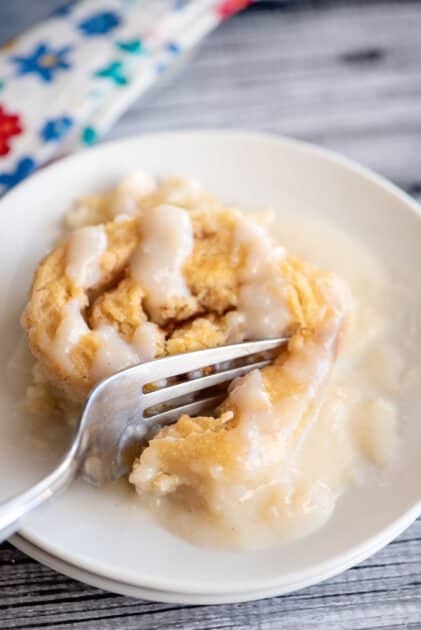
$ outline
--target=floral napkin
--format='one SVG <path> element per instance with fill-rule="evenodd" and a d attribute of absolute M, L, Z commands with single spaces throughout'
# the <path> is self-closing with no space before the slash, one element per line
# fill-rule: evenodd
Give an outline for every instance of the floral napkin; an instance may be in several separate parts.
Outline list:
<path fill-rule="evenodd" d="M 0 194 L 11 188 L 38 167 L 55 158 L 83 146 L 92 144 L 105 134 L 121 114 L 191 50 L 203 37 L 221 22 L 249 4 L 253 0 L 71 0 L 43 23 L 26 32 L 0 49 Z"/>

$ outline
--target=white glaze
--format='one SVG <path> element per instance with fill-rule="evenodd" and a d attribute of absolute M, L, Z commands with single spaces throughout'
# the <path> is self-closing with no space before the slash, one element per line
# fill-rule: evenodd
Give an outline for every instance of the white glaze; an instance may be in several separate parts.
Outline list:
<path fill-rule="evenodd" d="M 286 292 L 286 285 L 279 276 L 265 280 L 248 283 L 244 285 L 240 288 L 238 300 L 238 307 L 239 313 L 243 315 L 243 325 L 246 332 L 244 338 L 251 339 L 258 339 L 274 337 L 281 335 L 291 320 L 291 315 L 287 303 Z"/>
<path fill-rule="evenodd" d="M 69 237 L 67 245 L 66 260 L 67 263 L 66 270 L 67 275 L 81 288 L 86 289 L 95 285 L 101 278 L 102 273 L 100 265 L 101 258 L 107 247 L 107 237 L 103 226 L 88 226 L 79 228 L 72 232 Z"/>
<path fill-rule="evenodd" d="M 100 346 L 95 356 L 92 368 L 92 377 L 97 381 L 131 365 L 134 365 L 139 362 L 139 356 L 135 349 L 123 339 L 116 329 L 111 325 L 103 324 L 95 330 Z"/>
<path fill-rule="evenodd" d="M 160 309 L 175 299 L 189 297 L 189 292 L 183 276 L 183 267 L 186 260 L 193 250 L 193 230 L 190 218 L 186 211 L 175 206 L 162 205 L 144 212 L 140 225 L 141 233 L 141 240 L 132 258 L 131 265 L 131 272 L 134 278 L 140 283 L 146 294 L 146 306 L 153 318 L 159 313 Z"/>
<path fill-rule="evenodd" d="M 279 265 L 286 254 L 285 248 L 275 243 L 269 233 L 270 225 L 270 216 L 267 217 L 268 220 L 263 224 L 253 217 L 245 214 L 238 214 L 237 225 L 235 235 L 235 247 L 240 248 L 245 248 L 247 253 L 246 263 L 241 273 L 241 281 L 246 282 L 271 277 L 279 269 Z"/>
<path fill-rule="evenodd" d="M 280 275 L 279 265 L 286 253 L 284 248 L 274 243 L 269 232 L 269 215 L 263 224 L 253 217 L 238 213 L 237 218 L 237 224 L 235 236 L 235 247 L 238 253 L 245 250 L 246 254 L 245 264 L 241 271 L 240 277 L 242 284 L 240 288 L 237 309 L 237 316 L 229 318 L 230 341 L 239 341 L 245 339 L 256 339 L 281 335 L 291 320 L 291 316 L 288 306 L 286 294 L 286 284 Z"/>
<path fill-rule="evenodd" d="M 72 350 L 79 342 L 83 336 L 89 333 L 89 329 L 81 313 L 82 303 L 79 298 L 74 298 L 65 305 L 63 312 L 63 317 L 51 344 L 52 354 L 59 365 L 68 369 L 72 369 L 70 354 Z"/>
<path fill-rule="evenodd" d="M 142 362 L 152 360 L 156 355 L 157 348 L 158 328 L 153 322 L 143 322 L 136 330 L 132 340 L 132 344 L 138 354 L 139 358 Z"/>
<path fill-rule="evenodd" d="M 143 322 L 136 330 L 130 343 L 123 339 L 114 326 L 106 324 L 101 324 L 98 328 L 94 329 L 97 337 L 100 343 L 100 346 L 95 356 L 91 372 L 92 376 L 95 381 L 99 380 L 129 366 L 148 361 L 154 358 L 156 354 L 157 340 L 157 326 L 150 322 Z"/>

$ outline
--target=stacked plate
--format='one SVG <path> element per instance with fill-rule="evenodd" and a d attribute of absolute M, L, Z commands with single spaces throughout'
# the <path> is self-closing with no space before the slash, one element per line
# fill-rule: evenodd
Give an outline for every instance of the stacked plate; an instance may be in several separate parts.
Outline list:
<path fill-rule="evenodd" d="M 72 578 L 101 589 L 128 596 L 152 601 L 185 604 L 195 604 L 199 605 L 233 603 L 255 600 L 285 594 L 319 582 L 341 572 L 363 560 L 377 551 L 398 535 L 417 518 L 418 513 L 410 515 L 394 527 L 389 529 L 382 537 L 371 541 L 371 545 L 363 546 L 342 559 L 338 557 L 330 566 L 326 565 L 313 573 L 303 573 L 295 578 L 293 576 L 284 583 L 275 581 L 275 586 L 265 586 L 262 580 L 262 589 L 240 591 L 236 589 L 232 592 L 225 590 L 221 592 L 197 592 L 191 588 L 186 592 L 172 589 L 166 590 L 155 588 L 148 588 L 142 585 L 142 578 L 140 574 L 137 583 L 127 583 L 121 580 L 107 577 L 101 573 L 101 569 L 97 572 L 89 571 L 75 564 L 67 562 L 35 545 L 20 535 L 13 536 L 10 542 L 16 547 L 31 557 L 51 568 Z M 174 574 L 173 587 L 177 588 L 177 576 Z M 233 586 L 240 585 L 233 582 Z M 254 566 L 251 565 L 251 574 Z M 221 563 L 221 571 L 224 569 Z"/>
<path fill-rule="evenodd" d="M 1 294 L 0 319 L 2 330 L 7 332 L 0 341 L 0 434 L 0 498 L 30 486 L 51 468 L 58 457 L 42 427 L 34 428 L 32 420 L 16 411 L 26 374 L 19 348 L 19 318 L 33 268 L 54 237 L 61 215 L 76 197 L 104 188 L 138 166 L 154 172 L 193 175 L 221 198 L 243 206 L 287 208 L 303 217 L 314 216 L 326 219 L 372 247 L 398 285 L 408 285 L 408 298 L 402 309 L 412 313 L 413 345 L 420 347 L 421 335 L 420 315 L 415 309 L 418 287 L 412 284 L 410 271 L 421 267 L 421 223 L 417 204 L 387 182 L 357 166 L 327 152 L 294 141 L 240 133 L 195 133 L 151 135 L 101 146 L 62 161 L 33 176 L 0 202 L 2 221 L 0 237 Z M 77 481 L 66 493 L 29 517 L 20 533 L 11 540 L 20 549 L 54 569 L 98 587 L 146 599 L 194 604 L 243 601 L 289 592 L 331 576 L 370 555 L 402 531 L 421 513 L 420 489 L 421 461 L 418 454 L 421 432 L 416 399 L 404 392 L 405 423 L 402 427 L 398 461 L 378 475 L 368 475 L 364 482 L 343 495 L 330 521 L 312 536 L 275 548 L 249 552 L 217 551 L 196 547 L 167 531 L 139 506 L 134 493 L 124 480 L 99 490 Z M 413 369 L 416 377 L 419 369 L 414 363 Z"/>

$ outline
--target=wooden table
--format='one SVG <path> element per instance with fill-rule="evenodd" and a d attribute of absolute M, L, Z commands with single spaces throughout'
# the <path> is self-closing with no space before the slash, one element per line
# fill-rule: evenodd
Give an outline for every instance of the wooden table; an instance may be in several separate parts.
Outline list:
<path fill-rule="evenodd" d="M 146 131 L 201 127 L 243 128 L 295 136 L 330 147 L 380 172 L 411 193 L 421 198 L 421 3 L 412 1 L 289 1 L 276 4 L 263 3 L 231 20 L 210 36 L 180 77 L 128 111 L 111 135 L 116 138 Z M 6 544 L 0 545 L 0 628 L 148 629 L 282 629 L 300 630 L 315 629 L 421 628 L 421 520 L 416 521 L 401 537 L 369 560 L 324 583 L 287 596 L 235 605 L 193 607 L 143 602 L 103 592 L 71 580 L 44 567 Z M 1 0 L 0 5 L 0 41 L 44 15 L 61 0 Z"/>

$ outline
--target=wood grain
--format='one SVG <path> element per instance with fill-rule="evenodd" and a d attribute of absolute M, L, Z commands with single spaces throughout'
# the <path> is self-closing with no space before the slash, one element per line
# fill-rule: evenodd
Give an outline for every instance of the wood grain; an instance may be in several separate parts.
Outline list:
<path fill-rule="evenodd" d="M 121 120 L 110 136 L 115 138 L 149 131 L 199 127 L 242 128 L 291 135 L 332 148 L 380 172 L 421 199 L 421 2 L 411 1 L 331 2 L 291 0 L 277 3 L 263 3 L 228 22 L 208 38 L 180 76 L 132 108 Z M 282 629 L 286 630 L 327 629 L 421 629 L 421 519 L 399 538 L 369 560 L 324 583 L 287 596 L 236 605 L 189 607 L 143 602 L 108 593 L 77 583 L 35 562 L 5 543 L 0 548 L 0 628 L 157 629 Z M 62 0 L 0 2 L 0 41 L 32 21 L 44 16 Z"/>

